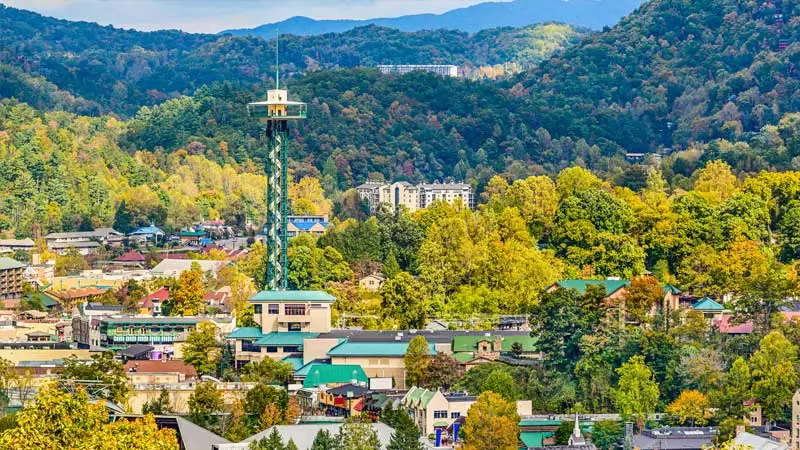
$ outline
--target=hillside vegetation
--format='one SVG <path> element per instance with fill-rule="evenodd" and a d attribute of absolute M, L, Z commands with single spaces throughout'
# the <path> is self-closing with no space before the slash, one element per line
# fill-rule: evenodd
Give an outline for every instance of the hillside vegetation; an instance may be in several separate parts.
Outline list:
<path fill-rule="evenodd" d="M 194 34 L 172 31 L 142 32 L 105 27 L 94 24 L 53 19 L 30 12 L 0 5 L 0 95 L 19 99 L 45 109 L 65 108 L 82 113 L 112 112 L 125 116 L 132 114 L 141 106 L 157 104 L 178 95 L 189 95 L 202 86 L 225 80 L 254 91 L 259 90 L 274 77 L 274 43 L 257 38 Z M 559 50 L 578 41 L 585 32 L 566 25 L 544 24 L 517 29 L 508 28 L 488 30 L 474 34 L 444 30 L 407 33 L 375 26 L 359 28 L 346 33 L 307 37 L 281 36 L 281 69 L 283 76 L 292 77 L 312 70 L 391 64 L 453 64 L 476 68 L 510 63 L 518 70 L 529 68 Z M 66 91 L 76 98 L 66 101 L 59 90 Z"/>

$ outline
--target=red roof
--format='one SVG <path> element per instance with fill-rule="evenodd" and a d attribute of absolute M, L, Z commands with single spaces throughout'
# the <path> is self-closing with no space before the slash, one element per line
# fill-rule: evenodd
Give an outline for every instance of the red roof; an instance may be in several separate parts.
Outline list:
<path fill-rule="evenodd" d="M 145 262 L 147 258 L 136 250 L 131 250 L 127 252 L 114 259 L 114 261 L 119 262 Z"/>
<path fill-rule="evenodd" d="M 163 254 L 161 255 L 163 259 L 178 260 L 186 260 L 190 259 L 188 253 L 166 253 L 168 254 Z"/>
<path fill-rule="evenodd" d="M 154 307 L 154 299 L 162 302 L 166 301 L 169 297 L 169 291 L 167 287 L 163 287 L 139 300 L 139 306 L 145 308 L 149 309 Z"/>
<path fill-rule="evenodd" d="M 194 368 L 180 360 L 130 360 L 125 363 L 125 372 L 131 372 L 131 369 L 135 368 L 137 373 L 182 373 L 188 378 L 196 378 L 197 374 Z"/>
<path fill-rule="evenodd" d="M 720 333 L 729 334 L 749 334 L 753 332 L 753 327 L 752 320 L 741 324 L 730 324 L 731 315 L 724 315 L 719 319 L 715 320 L 715 323 L 718 328 Z"/>

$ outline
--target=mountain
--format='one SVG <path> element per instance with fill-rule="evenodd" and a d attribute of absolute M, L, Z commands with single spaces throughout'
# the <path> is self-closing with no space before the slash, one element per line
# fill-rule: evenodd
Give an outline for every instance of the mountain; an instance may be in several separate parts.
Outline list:
<path fill-rule="evenodd" d="M 445 29 L 473 32 L 491 28 L 504 27 L 520 27 L 535 23 L 554 22 L 565 23 L 584 28 L 597 29 L 613 25 L 641 4 L 643 0 L 515 0 L 510 2 L 487 2 L 463 8 L 456 9 L 442 14 L 424 14 L 410 15 L 392 18 L 381 18 L 362 20 L 320 20 L 299 16 L 279 22 L 262 25 L 254 28 L 227 30 L 222 33 L 227 34 L 273 38 L 277 32 L 298 35 L 314 35 L 343 32 L 366 25 L 376 25 L 406 31 Z"/>
<path fill-rule="evenodd" d="M 156 104 L 179 95 L 190 95 L 201 86 L 226 81 L 255 89 L 265 84 L 274 75 L 274 43 L 259 38 L 193 34 L 174 31 L 141 32 L 82 22 L 70 22 L 0 5 L 0 96 L 17 98 L 40 108 L 58 107 L 87 114 L 113 112 L 128 117 L 142 106 Z M 281 76 L 294 77 L 313 70 L 406 63 L 431 63 L 454 64 L 477 70 L 482 66 L 512 63 L 517 71 L 529 68 L 563 48 L 578 42 L 587 31 L 560 24 L 542 24 L 528 27 L 485 30 L 474 34 L 450 30 L 422 31 L 410 33 L 374 26 L 358 28 L 345 33 L 316 36 L 282 36 L 281 41 Z"/>

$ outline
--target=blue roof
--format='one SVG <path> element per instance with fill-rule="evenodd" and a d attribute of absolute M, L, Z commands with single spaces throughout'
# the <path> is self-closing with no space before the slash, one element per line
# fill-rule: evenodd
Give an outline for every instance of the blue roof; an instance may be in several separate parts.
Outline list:
<path fill-rule="evenodd" d="M 605 280 L 582 279 L 573 279 L 569 280 L 564 280 L 556 283 L 559 287 L 567 289 L 575 289 L 582 295 L 586 293 L 587 286 L 592 285 L 605 287 L 606 295 L 610 295 L 620 289 L 630 285 L 630 281 L 626 280 L 604 279 Z"/>
<path fill-rule="evenodd" d="M 153 226 L 147 226 L 143 227 L 140 227 L 130 233 L 130 235 L 147 234 L 165 234 L 165 232 L 161 229 L 157 227 Z"/>
<path fill-rule="evenodd" d="M 248 301 L 256 303 L 261 302 L 310 302 L 331 303 L 335 301 L 334 297 L 323 291 L 310 291 L 288 290 L 281 291 L 275 290 L 262 291 L 252 296 Z"/>
<path fill-rule="evenodd" d="M 303 346 L 303 340 L 307 338 L 316 338 L 320 333 L 300 332 L 271 332 L 258 340 L 253 344 L 261 346 Z"/>
<path fill-rule="evenodd" d="M 301 220 L 300 221 L 296 220 L 289 220 L 290 223 L 301 231 L 308 231 L 313 227 L 318 224 L 322 225 L 325 228 L 327 228 L 330 222 L 324 221 L 317 222 Z"/>
<path fill-rule="evenodd" d="M 343 342 L 330 350 L 327 356 L 382 356 L 401 357 L 405 355 L 409 344 L 408 342 Z M 428 343 L 430 356 L 436 354 L 434 343 Z"/>
<path fill-rule="evenodd" d="M 240 327 L 235 330 L 230 334 L 225 337 L 228 339 L 259 339 L 265 336 L 261 331 L 261 327 Z"/>
<path fill-rule="evenodd" d="M 290 364 L 293 366 L 293 370 L 296 371 L 304 366 L 304 360 L 302 356 L 297 356 L 289 355 L 282 359 L 281 362 Z"/>
<path fill-rule="evenodd" d="M 692 309 L 696 310 L 705 311 L 723 311 L 725 310 L 724 306 L 723 306 L 714 300 L 708 297 L 705 297 L 692 305 Z"/>

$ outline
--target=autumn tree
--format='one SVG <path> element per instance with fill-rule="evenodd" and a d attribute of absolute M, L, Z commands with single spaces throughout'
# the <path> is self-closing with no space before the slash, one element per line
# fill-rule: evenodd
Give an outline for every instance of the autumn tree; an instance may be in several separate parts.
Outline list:
<path fill-rule="evenodd" d="M 647 322 L 648 316 L 655 307 L 660 307 L 664 297 L 664 293 L 660 284 L 654 277 L 648 276 L 637 276 L 632 279 L 630 285 L 627 289 L 627 294 L 625 297 L 625 309 L 628 317 L 637 322 Z"/>
<path fill-rule="evenodd" d="M 271 358 L 265 358 L 264 360 L 251 362 L 243 366 L 241 370 L 243 380 L 250 382 L 258 382 L 267 384 L 272 383 L 284 384 L 291 380 L 294 369 L 290 364 L 278 361 Z"/>
<path fill-rule="evenodd" d="M 442 352 L 438 352 L 429 362 L 425 370 L 425 374 L 422 384 L 429 389 L 437 389 L 442 388 L 448 391 L 463 375 L 465 370 L 461 363 L 460 363 L 451 356 Z"/>
<path fill-rule="evenodd" d="M 617 387 L 615 391 L 615 404 L 620 414 L 624 417 L 632 417 L 636 419 L 640 430 L 650 413 L 654 412 L 659 398 L 659 388 L 649 367 L 645 364 L 644 357 L 639 355 L 633 357 L 616 370 L 619 376 Z"/>
<path fill-rule="evenodd" d="M 58 389 L 54 383 L 45 383 L 40 390 L 33 402 L 17 414 L 17 426 L 4 431 L 0 436 L 0 448 L 12 450 L 44 449 L 65 450 L 82 448 L 104 450 L 178 450 L 179 446 L 174 431 L 169 429 L 158 429 L 152 416 L 145 416 L 142 420 L 130 421 L 123 419 L 108 424 L 108 414 L 104 403 L 90 403 L 88 395 L 80 388 L 73 394 Z"/>
<path fill-rule="evenodd" d="M 385 317 L 396 318 L 401 329 L 418 329 L 424 326 L 427 314 L 422 287 L 408 272 L 401 272 L 393 278 L 387 279 L 380 288 L 379 293 L 381 300 L 382 311 Z"/>
<path fill-rule="evenodd" d="M 56 259 L 54 268 L 56 276 L 62 276 L 75 274 L 84 270 L 88 270 L 89 266 L 84 256 L 79 253 L 77 249 L 73 248 L 69 248 L 63 255 L 57 257 Z"/>
<path fill-rule="evenodd" d="M 422 336 L 415 336 L 409 343 L 403 359 L 406 373 L 406 386 L 421 386 L 425 380 L 426 372 L 431 359 L 429 345 L 426 339 Z"/>
<path fill-rule="evenodd" d="M 684 390 L 677 399 L 667 406 L 667 412 L 678 417 L 681 424 L 689 422 L 689 426 L 694 427 L 695 424 L 702 425 L 706 424 L 710 415 L 709 409 L 710 405 L 708 397 L 704 394 L 695 390 Z"/>
<path fill-rule="evenodd" d="M 189 332 L 182 350 L 184 361 L 193 366 L 199 375 L 216 374 L 221 355 L 221 348 L 216 339 L 216 326 L 210 322 L 206 321 L 200 323 L 193 329 Z"/>
<path fill-rule="evenodd" d="M 370 421 L 361 418 L 357 416 L 346 419 L 337 436 L 338 446 L 338 450 L 372 450 L 382 448 L 375 429 Z"/>
<path fill-rule="evenodd" d="M 203 298 L 205 292 L 202 269 L 198 263 L 192 262 L 191 269 L 181 273 L 178 279 L 176 288 L 170 293 L 170 297 L 172 304 L 172 315 L 191 316 L 198 315 L 201 310 Z"/>
<path fill-rule="evenodd" d="M 492 392 L 485 392 L 479 396 L 477 400 L 469 409 L 463 430 L 465 437 L 465 450 L 518 450 L 519 425 L 519 417 L 517 413 L 515 404 L 504 399 L 500 396 Z"/>

